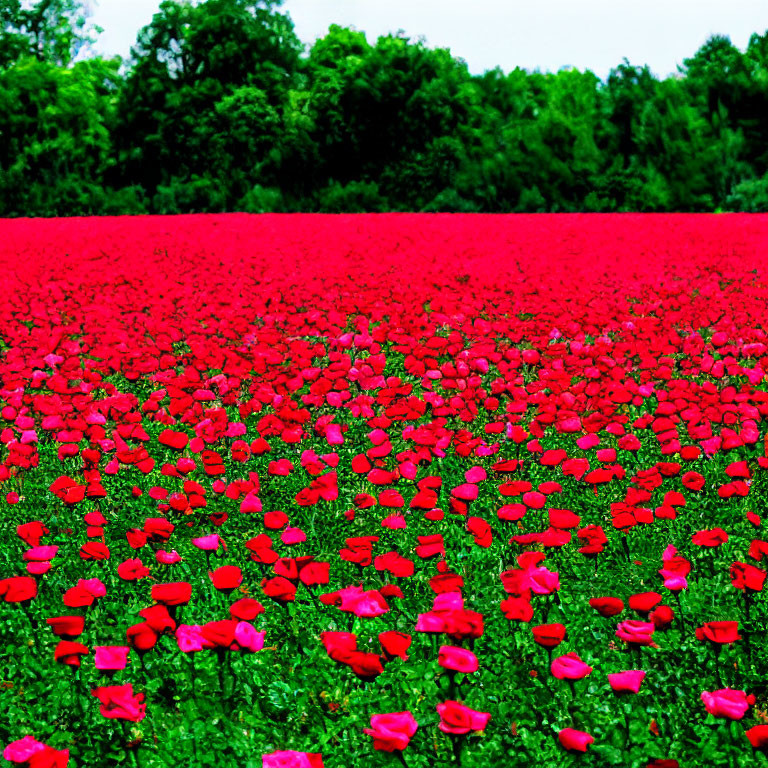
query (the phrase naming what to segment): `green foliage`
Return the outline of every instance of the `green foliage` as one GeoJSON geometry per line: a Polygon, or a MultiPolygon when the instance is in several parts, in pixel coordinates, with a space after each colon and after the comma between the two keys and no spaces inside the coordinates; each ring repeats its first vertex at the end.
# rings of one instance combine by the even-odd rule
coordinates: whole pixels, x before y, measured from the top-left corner
{"type": "Polygon", "coordinates": [[[16,0],[0,0],[0,68],[6,67],[23,56],[31,56],[42,62],[47,61],[61,66],[69,64],[80,51],[94,41],[94,37],[101,30],[89,24],[87,8],[80,0],[40,0],[32,5],[16,0]]]}
{"type": "Polygon", "coordinates": [[[334,182],[320,192],[318,196],[318,209],[323,212],[334,213],[382,212],[387,210],[386,201],[381,195],[378,185],[374,182],[352,181],[345,185],[338,182],[334,182]]]}
{"type": "Polygon", "coordinates": [[[765,190],[768,156],[768,35],[754,34],[743,53],[726,37],[715,35],[681,65],[678,75],[662,79],[624,59],[603,82],[592,73],[567,68],[555,73],[493,70],[473,77],[462,60],[397,34],[369,41],[364,32],[334,25],[303,54],[290,17],[273,0],[164,0],[149,25],[141,30],[124,72],[113,62],[84,57],[94,33],[81,0],[0,0],[0,215],[47,215],[208,211],[655,211],[768,210],[765,190]]]}
{"type": "Polygon", "coordinates": [[[103,187],[103,173],[111,166],[111,131],[114,95],[119,85],[118,62],[98,59],[84,60],[67,69],[26,56],[0,73],[0,169],[0,203],[3,215],[69,215],[101,212],[109,194],[103,187]]]}
{"type": "Polygon", "coordinates": [[[270,4],[228,0],[211,0],[199,5],[165,0],[149,26],[142,29],[133,52],[132,65],[118,102],[115,141],[119,161],[113,177],[115,185],[141,184],[154,199],[157,211],[222,210],[233,206],[248,190],[279,166],[284,103],[298,67],[300,46],[288,17],[272,12],[270,4]]]}
{"type": "Polygon", "coordinates": [[[731,211],[754,212],[763,212],[768,211],[768,172],[762,178],[745,180],[734,186],[726,200],[726,209],[731,211]]]}

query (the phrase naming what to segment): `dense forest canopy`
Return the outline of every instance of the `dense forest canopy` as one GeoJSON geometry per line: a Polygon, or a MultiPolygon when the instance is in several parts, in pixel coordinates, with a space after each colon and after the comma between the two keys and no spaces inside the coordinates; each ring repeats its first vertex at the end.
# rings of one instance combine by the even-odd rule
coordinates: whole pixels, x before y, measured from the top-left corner
{"type": "Polygon", "coordinates": [[[648,68],[620,62],[603,82],[592,73],[567,68],[556,73],[492,70],[476,77],[448,51],[392,34],[370,42],[363,32],[334,25],[307,50],[297,38],[290,17],[272,0],[164,0],[149,25],[140,31],[128,62],[96,56],[91,46],[97,34],[80,0],[0,0],[0,216],[249,211],[505,211],[768,211],[768,32],[753,35],[743,53],[724,36],[713,36],[679,68],[677,75],[659,80],[648,68]]]}

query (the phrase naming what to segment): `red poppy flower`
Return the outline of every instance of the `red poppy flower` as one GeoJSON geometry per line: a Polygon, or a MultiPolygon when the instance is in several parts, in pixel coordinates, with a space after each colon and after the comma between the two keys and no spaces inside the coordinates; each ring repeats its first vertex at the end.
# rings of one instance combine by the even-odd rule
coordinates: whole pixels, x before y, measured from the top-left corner
{"type": "Polygon", "coordinates": [[[192,593],[192,585],[186,582],[177,582],[175,583],[157,584],[153,586],[151,591],[152,599],[167,606],[184,605],[190,601],[192,593]]]}
{"type": "Polygon", "coordinates": [[[20,603],[32,600],[37,594],[37,584],[34,578],[27,576],[13,577],[0,580],[0,596],[8,603],[20,603]]]}
{"type": "Polygon", "coordinates": [[[621,599],[614,597],[600,597],[590,599],[589,602],[590,606],[600,613],[602,616],[609,617],[617,615],[624,610],[624,604],[621,599]]]}

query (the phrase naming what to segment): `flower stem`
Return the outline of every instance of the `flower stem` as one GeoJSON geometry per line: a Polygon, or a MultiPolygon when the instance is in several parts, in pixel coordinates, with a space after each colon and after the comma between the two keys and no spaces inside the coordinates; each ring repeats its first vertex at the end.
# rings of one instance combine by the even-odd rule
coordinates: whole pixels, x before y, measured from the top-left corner
{"type": "Polygon", "coordinates": [[[462,757],[463,737],[460,742],[460,737],[451,737],[451,741],[453,750],[454,760],[458,766],[462,766],[462,757]]]}
{"type": "Polygon", "coordinates": [[[397,749],[392,753],[404,767],[408,768],[408,764],[405,758],[403,751],[397,749]]]}

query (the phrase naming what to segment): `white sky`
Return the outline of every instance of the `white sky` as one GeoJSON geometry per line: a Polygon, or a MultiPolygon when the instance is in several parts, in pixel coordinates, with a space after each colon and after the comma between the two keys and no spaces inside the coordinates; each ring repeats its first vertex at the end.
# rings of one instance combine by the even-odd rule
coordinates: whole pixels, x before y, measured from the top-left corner
{"type": "MultiPolygon", "coordinates": [[[[449,47],[453,55],[465,59],[474,74],[499,65],[506,71],[519,67],[555,71],[567,65],[590,70],[602,78],[626,56],[633,65],[648,64],[658,77],[673,73],[684,58],[692,55],[711,34],[726,34],[743,51],[751,33],[768,31],[768,0],[285,0],[281,10],[289,12],[299,38],[307,44],[324,35],[332,22],[365,31],[371,43],[380,35],[402,29],[413,39],[423,36],[429,46],[449,47]]],[[[105,29],[96,48],[103,53],[127,56],[140,28],[150,22],[160,0],[90,0],[95,9],[93,21],[105,29]]]]}

